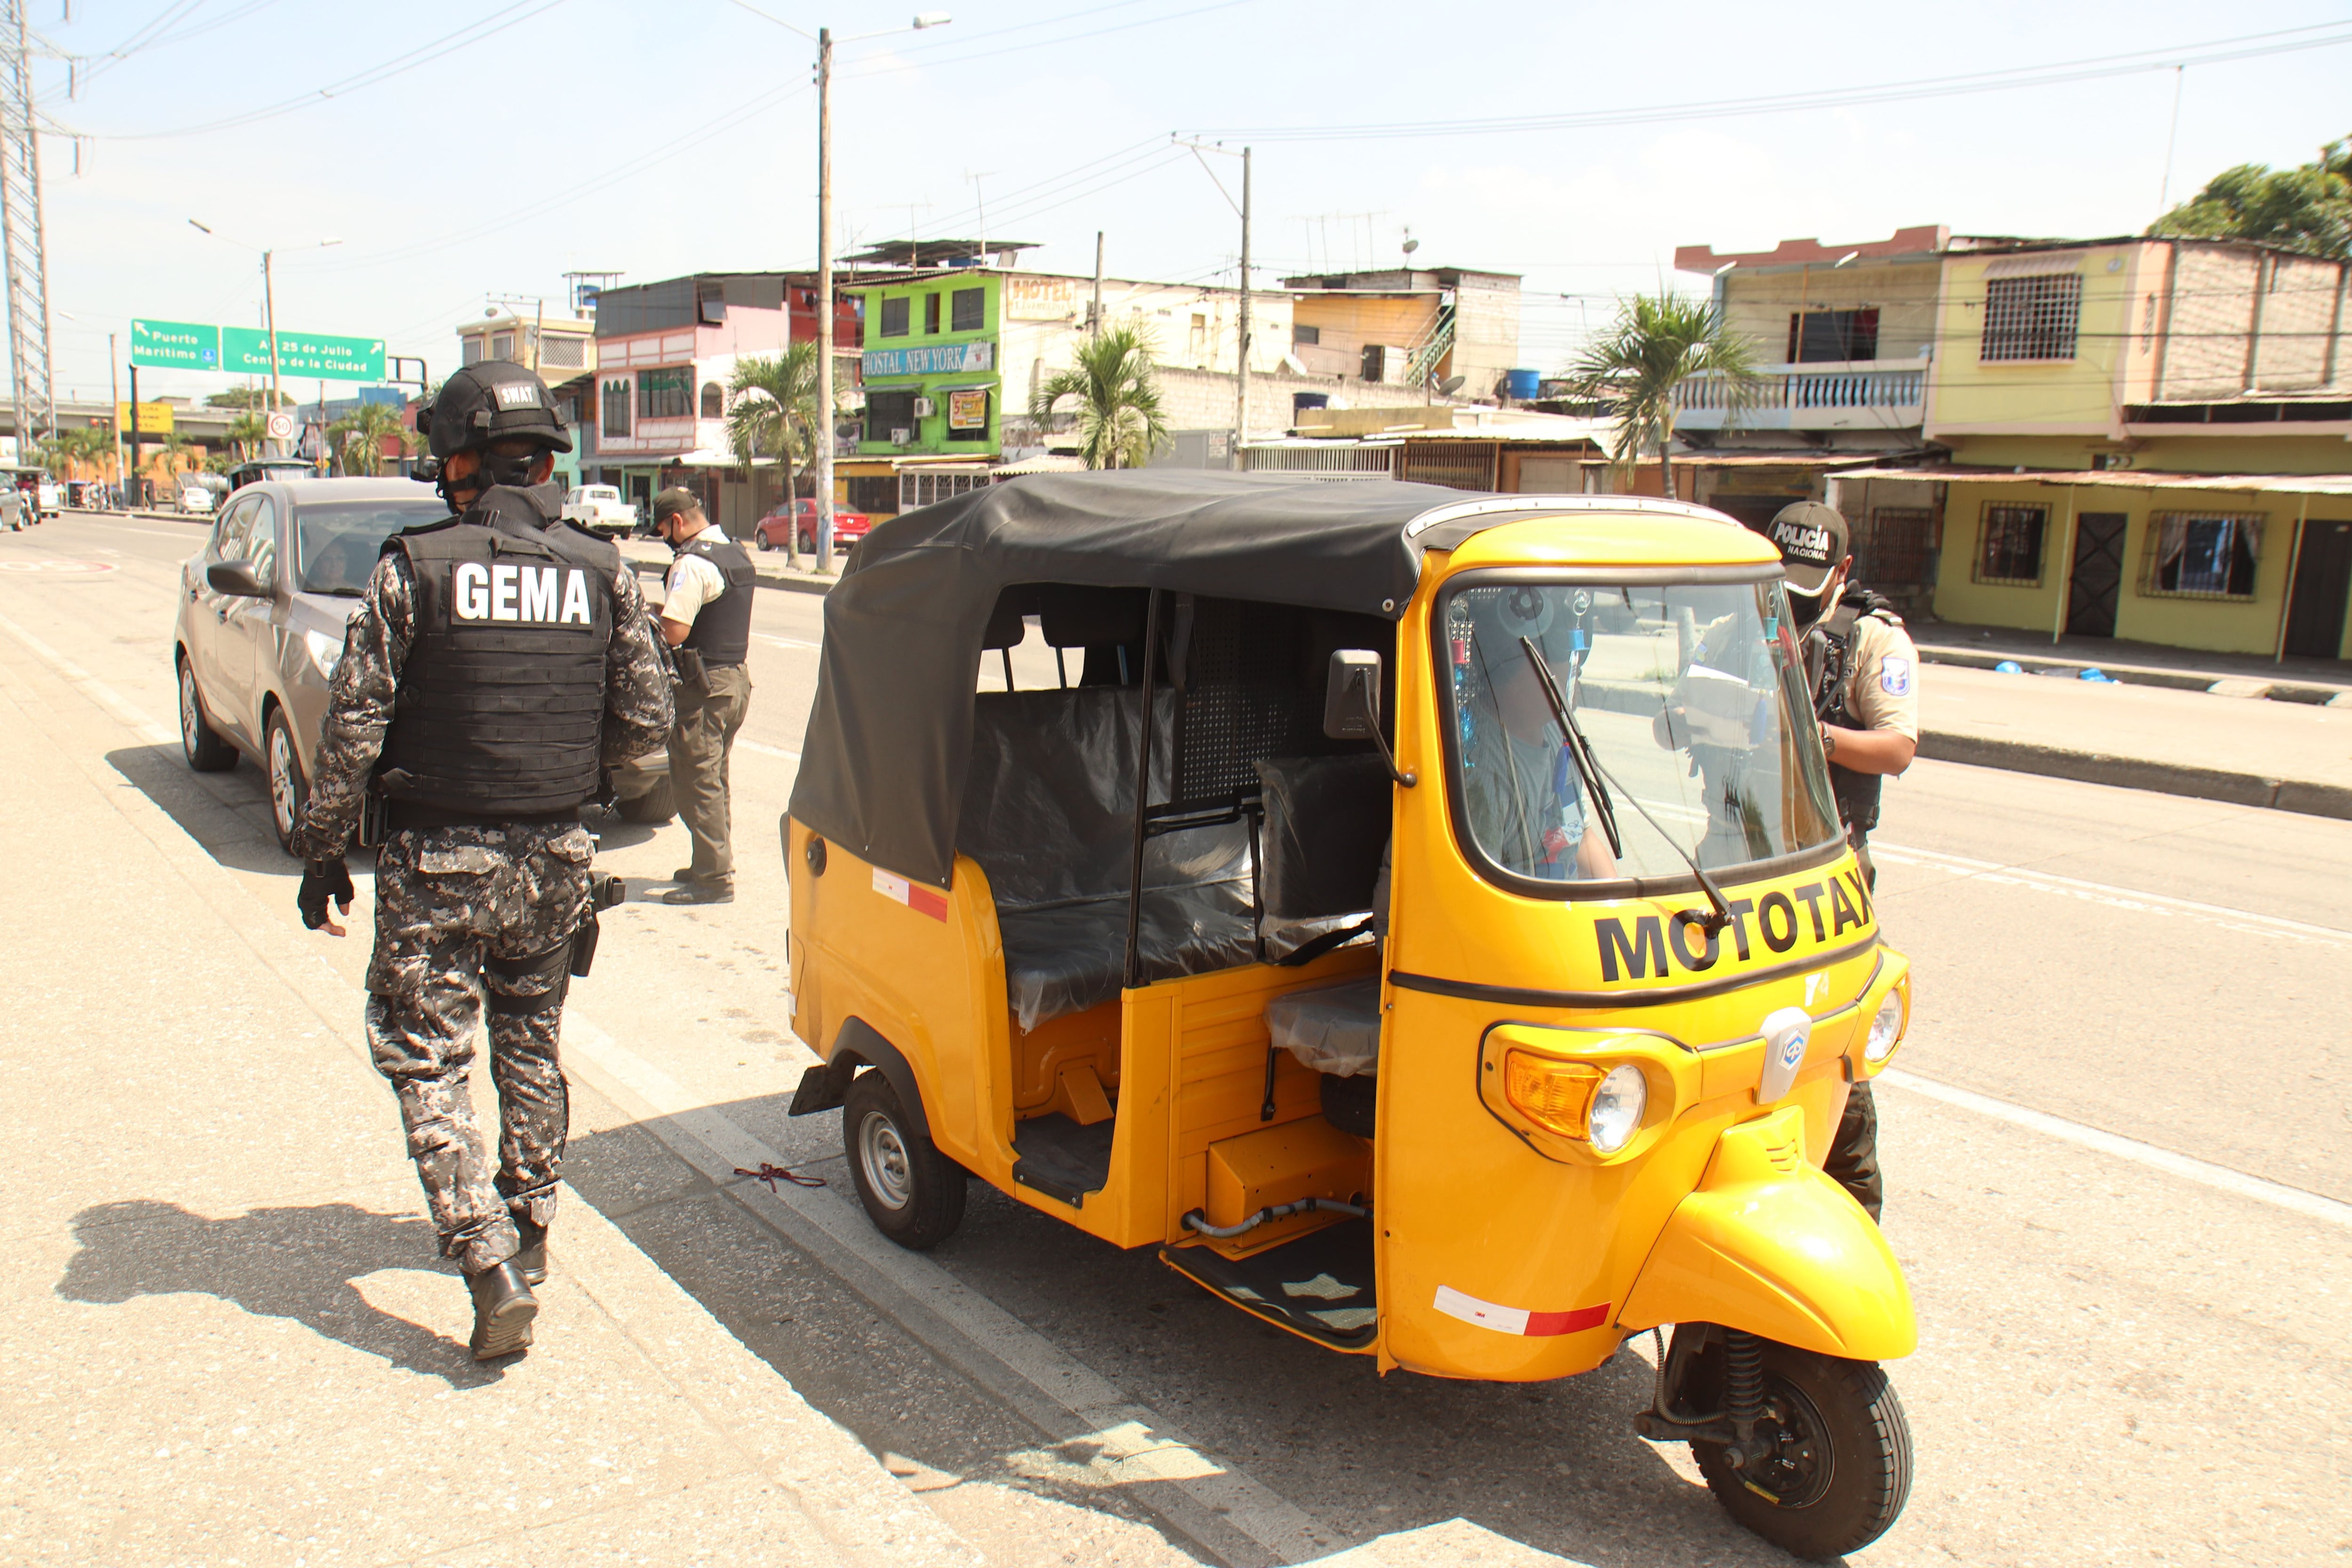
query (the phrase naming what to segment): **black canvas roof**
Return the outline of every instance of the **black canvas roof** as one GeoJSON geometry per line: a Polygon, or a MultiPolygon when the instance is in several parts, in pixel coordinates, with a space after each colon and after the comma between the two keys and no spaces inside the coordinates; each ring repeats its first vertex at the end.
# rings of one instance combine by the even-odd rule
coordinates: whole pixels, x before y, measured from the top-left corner
{"type": "Polygon", "coordinates": [[[827,599],[819,681],[790,812],[820,836],[887,869],[938,887],[949,885],[986,624],[1003,589],[1013,584],[1058,584],[1149,588],[1398,617],[1415,589],[1423,548],[1449,548],[1482,527],[1510,520],[1522,498],[1501,498],[1497,510],[1407,536],[1414,518],[1483,498],[1443,487],[1381,481],[1328,482],[1165,469],[1026,476],[913,511],[876,526],[827,599]]]}

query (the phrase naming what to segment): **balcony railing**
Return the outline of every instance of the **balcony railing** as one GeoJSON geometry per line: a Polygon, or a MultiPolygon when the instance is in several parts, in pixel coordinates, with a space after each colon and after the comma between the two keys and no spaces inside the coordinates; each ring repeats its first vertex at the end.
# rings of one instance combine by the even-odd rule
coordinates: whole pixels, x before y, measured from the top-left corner
{"type": "Polygon", "coordinates": [[[1724,377],[1711,373],[1686,380],[1675,389],[1678,421],[1699,426],[1737,423],[1757,427],[1826,426],[1882,423],[1888,414],[1902,413],[1916,418],[1923,408],[1928,365],[1925,361],[1875,361],[1760,366],[1764,379],[1740,397],[1724,377]]]}

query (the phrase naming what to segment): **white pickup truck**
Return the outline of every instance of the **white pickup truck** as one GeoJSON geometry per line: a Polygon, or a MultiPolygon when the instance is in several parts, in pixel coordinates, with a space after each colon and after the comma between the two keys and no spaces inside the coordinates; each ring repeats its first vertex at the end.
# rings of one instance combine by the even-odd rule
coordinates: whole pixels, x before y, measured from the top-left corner
{"type": "Polygon", "coordinates": [[[572,488],[566,494],[562,516],[590,531],[610,538],[624,538],[633,532],[637,521],[635,508],[624,500],[616,487],[606,485],[589,485],[572,488]]]}

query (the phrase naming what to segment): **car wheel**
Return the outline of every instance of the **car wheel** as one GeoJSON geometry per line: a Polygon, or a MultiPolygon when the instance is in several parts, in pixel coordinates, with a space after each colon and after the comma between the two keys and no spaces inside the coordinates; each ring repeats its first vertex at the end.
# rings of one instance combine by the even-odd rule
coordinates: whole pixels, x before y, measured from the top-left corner
{"type": "Polygon", "coordinates": [[[646,794],[619,799],[615,809],[624,820],[634,823],[663,823],[675,815],[675,799],[672,780],[665,774],[646,794]]]}
{"type": "Polygon", "coordinates": [[[758,547],[761,552],[772,552],[776,548],[772,535],[766,529],[759,531],[757,542],[758,547]]]}
{"type": "Polygon", "coordinates": [[[193,772],[206,773],[226,771],[234,767],[237,756],[234,746],[209,725],[190,663],[183,657],[178,662],[180,722],[185,760],[193,772]]]}
{"type": "Polygon", "coordinates": [[[886,1237],[911,1250],[925,1250],[946,1239],[961,1224],[966,1203],[966,1172],[939,1152],[929,1138],[913,1131],[898,1094],[881,1069],[871,1068],[854,1078],[844,1098],[842,1127],[853,1181],[870,1220],[886,1237]]]}
{"type": "Polygon", "coordinates": [[[308,787],[291,731],[283,708],[272,710],[266,732],[264,747],[264,763],[268,777],[273,824],[281,848],[289,848],[291,837],[308,799],[308,787]]]}

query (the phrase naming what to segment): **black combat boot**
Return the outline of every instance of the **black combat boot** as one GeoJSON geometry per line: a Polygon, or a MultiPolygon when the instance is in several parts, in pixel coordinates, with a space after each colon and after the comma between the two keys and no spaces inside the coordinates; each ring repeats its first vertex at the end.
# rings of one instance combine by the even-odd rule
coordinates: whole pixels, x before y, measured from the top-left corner
{"type": "Polygon", "coordinates": [[[475,1305],[475,1325],[469,1347],[475,1360],[486,1361],[529,1348],[539,1305],[514,1258],[467,1278],[475,1305]]]}
{"type": "Polygon", "coordinates": [[[548,1228],[517,1215],[514,1219],[520,1244],[518,1251],[509,1260],[521,1274],[526,1282],[533,1286],[543,1284],[548,1277],[547,1248],[548,1228]]]}

